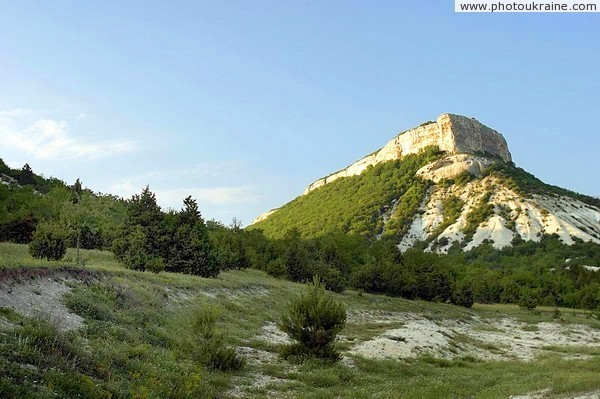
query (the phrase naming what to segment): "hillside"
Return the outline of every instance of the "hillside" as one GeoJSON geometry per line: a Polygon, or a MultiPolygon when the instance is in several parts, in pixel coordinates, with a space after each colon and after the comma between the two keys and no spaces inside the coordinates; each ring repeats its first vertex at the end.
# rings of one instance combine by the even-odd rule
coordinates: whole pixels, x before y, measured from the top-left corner
{"type": "Polygon", "coordinates": [[[24,245],[0,243],[0,397],[54,398],[59,397],[106,398],[244,398],[443,398],[466,397],[504,398],[524,394],[562,398],[592,398],[600,392],[600,382],[597,377],[600,366],[600,322],[581,311],[541,308],[536,313],[508,305],[476,305],[472,309],[349,291],[333,295],[348,306],[348,322],[337,345],[345,357],[337,365],[315,360],[297,364],[279,358],[278,349],[288,339],[275,326],[288,300],[302,289],[302,285],[271,278],[263,272],[252,270],[223,272],[217,280],[174,273],[153,274],[127,270],[113,260],[112,254],[100,251],[83,251],[86,264],[84,268],[74,265],[72,251],[63,262],[47,262],[30,258],[24,245]],[[210,371],[196,363],[192,314],[210,305],[221,308],[220,328],[227,333],[227,340],[245,359],[246,365],[237,372],[210,371]]]}
{"type": "Polygon", "coordinates": [[[445,113],[436,120],[401,133],[382,148],[345,168],[309,185],[302,195],[279,208],[257,217],[250,228],[263,230],[267,236],[278,237],[290,229],[297,229],[307,238],[335,232],[357,234],[371,238],[389,238],[403,250],[425,243],[431,251],[446,252],[455,244],[468,251],[487,240],[499,249],[510,245],[514,240],[539,241],[542,236],[557,234],[563,243],[572,244],[575,239],[600,244],[600,200],[546,184],[512,163],[508,145],[501,134],[473,119],[445,113]]]}

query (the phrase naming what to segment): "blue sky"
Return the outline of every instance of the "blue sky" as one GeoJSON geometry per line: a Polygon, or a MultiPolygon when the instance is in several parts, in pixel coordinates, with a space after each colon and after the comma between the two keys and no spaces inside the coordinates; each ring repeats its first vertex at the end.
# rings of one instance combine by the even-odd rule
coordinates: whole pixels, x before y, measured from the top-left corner
{"type": "Polygon", "coordinates": [[[221,1],[156,2],[108,1],[0,2],[0,157],[14,167],[29,161],[34,170],[72,182],[78,177],[93,190],[129,196],[149,183],[162,206],[180,208],[181,200],[190,193],[197,198],[204,216],[229,222],[234,215],[247,224],[258,214],[291,200],[310,182],[344,166],[382,146],[397,133],[448,112],[471,116],[505,134],[515,162],[549,183],[596,196],[600,195],[600,128],[596,120],[600,107],[600,25],[597,14],[455,14],[453,0],[408,1],[221,1]]]}

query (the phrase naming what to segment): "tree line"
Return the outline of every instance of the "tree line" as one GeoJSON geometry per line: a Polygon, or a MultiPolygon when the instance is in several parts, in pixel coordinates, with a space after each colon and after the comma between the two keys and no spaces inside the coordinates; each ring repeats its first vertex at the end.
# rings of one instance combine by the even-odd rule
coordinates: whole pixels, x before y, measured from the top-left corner
{"type": "MultiPolygon", "coordinates": [[[[185,273],[207,277],[216,277],[222,270],[250,268],[262,270],[274,277],[300,282],[310,281],[317,274],[329,290],[339,292],[349,288],[366,292],[423,300],[449,302],[468,307],[475,303],[514,303],[600,309],[600,273],[587,267],[600,265],[600,245],[577,240],[572,246],[564,245],[557,236],[544,236],[539,243],[515,240],[512,246],[498,251],[487,242],[465,253],[457,244],[445,255],[425,252],[421,246],[400,254],[393,240],[384,235],[381,239],[345,231],[330,231],[313,238],[304,237],[298,228],[291,227],[275,238],[267,237],[259,228],[243,229],[235,218],[229,226],[213,220],[204,221],[196,200],[190,197],[183,199],[181,210],[162,211],[148,186],[128,200],[93,192],[82,187],[80,180],[70,186],[56,179],[46,179],[34,174],[33,184],[0,184],[0,240],[29,244],[33,255],[50,259],[61,259],[67,247],[110,250],[124,266],[141,271],[185,273]]],[[[29,176],[29,168],[23,167],[22,172],[29,176]]],[[[11,170],[11,177],[18,174],[11,170]]]]}

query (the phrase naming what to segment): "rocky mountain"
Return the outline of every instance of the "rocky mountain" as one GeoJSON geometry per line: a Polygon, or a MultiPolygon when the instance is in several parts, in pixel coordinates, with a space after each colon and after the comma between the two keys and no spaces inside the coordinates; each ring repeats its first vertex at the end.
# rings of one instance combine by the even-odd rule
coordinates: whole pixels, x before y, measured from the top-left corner
{"type": "Polygon", "coordinates": [[[435,122],[431,121],[399,134],[380,149],[342,169],[310,184],[301,196],[287,204],[257,217],[250,228],[261,228],[267,235],[276,236],[289,229],[296,228],[306,237],[331,232],[341,232],[395,240],[402,251],[419,244],[438,252],[445,252],[453,245],[460,245],[465,251],[488,240],[497,248],[505,247],[515,240],[539,241],[543,235],[557,234],[565,244],[571,244],[577,239],[600,243],[600,200],[546,184],[513,164],[507,143],[501,134],[472,118],[444,113],[435,122]]]}

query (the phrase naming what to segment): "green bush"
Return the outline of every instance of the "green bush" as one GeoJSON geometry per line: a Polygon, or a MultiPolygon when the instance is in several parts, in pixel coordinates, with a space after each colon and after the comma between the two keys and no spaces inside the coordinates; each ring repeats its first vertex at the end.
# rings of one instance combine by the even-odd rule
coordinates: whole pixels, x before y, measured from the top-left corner
{"type": "Polygon", "coordinates": [[[473,294],[471,287],[467,285],[462,285],[464,286],[459,286],[455,287],[454,292],[452,296],[452,303],[456,305],[468,308],[472,307],[474,303],[474,299],[473,294]]]}
{"type": "Polygon", "coordinates": [[[296,342],[284,349],[284,355],[291,355],[312,356],[332,360],[339,360],[340,354],[335,350],[334,345],[337,334],[344,328],[346,320],[346,313],[345,306],[334,299],[330,294],[326,293],[324,285],[316,275],[312,283],[308,284],[304,293],[290,303],[286,313],[282,317],[278,325],[280,329],[296,342]]]}
{"type": "Polygon", "coordinates": [[[159,273],[165,269],[165,265],[163,259],[158,257],[150,257],[146,263],[146,269],[154,273],[159,273]]]}
{"type": "Polygon", "coordinates": [[[127,267],[134,270],[145,271],[149,262],[151,262],[152,257],[146,252],[146,236],[140,226],[136,226],[128,237],[127,249],[123,253],[120,259],[127,267]]]}
{"type": "Polygon", "coordinates": [[[244,364],[244,359],[238,355],[233,347],[226,345],[225,338],[217,327],[217,320],[219,319],[220,313],[216,307],[210,306],[206,306],[197,311],[193,318],[192,329],[195,337],[196,353],[196,359],[203,365],[209,369],[225,371],[226,370],[239,370],[244,364]]]}
{"type": "Polygon", "coordinates": [[[267,264],[266,268],[266,272],[270,275],[276,278],[283,278],[287,273],[285,261],[283,258],[278,258],[276,259],[270,260],[267,264]]]}
{"type": "Polygon", "coordinates": [[[524,291],[521,295],[521,297],[519,303],[519,307],[529,310],[534,310],[538,305],[539,304],[539,300],[537,296],[533,293],[528,291],[524,291]]]}
{"type": "Polygon", "coordinates": [[[66,252],[67,246],[67,237],[63,230],[56,223],[39,223],[32,237],[32,240],[29,245],[29,252],[33,257],[50,260],[59,260],[63,258],[66,252]]]}

